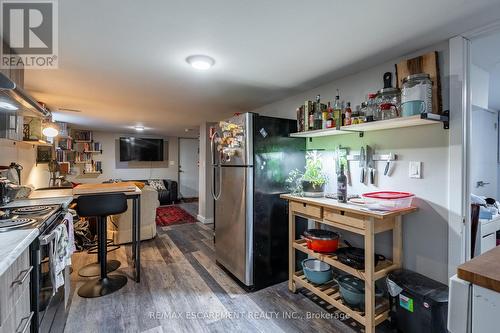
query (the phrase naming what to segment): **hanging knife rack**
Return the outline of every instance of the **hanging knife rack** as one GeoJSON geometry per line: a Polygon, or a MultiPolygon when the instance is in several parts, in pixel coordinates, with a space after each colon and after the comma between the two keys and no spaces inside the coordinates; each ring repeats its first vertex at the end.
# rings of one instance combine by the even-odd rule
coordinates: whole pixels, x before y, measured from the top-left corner
{"type": "MultiPolygon", "coordinates": [[[[398,159],[398,155],[394,153],[390,153],[388,154],[373,154],[372,156],[372,160],[375,161],[395,161],[398,159]]],[[[347,159],[349,162],[352,161],[360,161],[360,155],[358,154],[356,155],[347,155],[347,159]]]]}

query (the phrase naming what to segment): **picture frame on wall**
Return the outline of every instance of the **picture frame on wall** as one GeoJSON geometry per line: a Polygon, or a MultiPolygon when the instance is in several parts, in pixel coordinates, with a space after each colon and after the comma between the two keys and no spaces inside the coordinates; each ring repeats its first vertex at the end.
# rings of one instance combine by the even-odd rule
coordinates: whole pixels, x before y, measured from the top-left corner
{"type": "Polygon", "coordinates": [[[50,146],[37,146],[37,152],[36,163],[39,164],[44,164],[49,163],[52,159],[52,147],[50,146]]]}

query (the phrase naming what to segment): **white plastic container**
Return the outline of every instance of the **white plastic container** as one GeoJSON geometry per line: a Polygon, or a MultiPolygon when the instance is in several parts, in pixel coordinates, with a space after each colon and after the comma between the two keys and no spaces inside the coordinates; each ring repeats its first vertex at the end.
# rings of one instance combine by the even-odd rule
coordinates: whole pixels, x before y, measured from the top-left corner
{"type": "Polygon", "coordinates": [[[415,196],[414,194],[407,192],[382,191],[378,192],[374,192],[366,193],[362,194],[366,207],[371,210],[389,211],[398,210],[410,207],[415,196]]]}

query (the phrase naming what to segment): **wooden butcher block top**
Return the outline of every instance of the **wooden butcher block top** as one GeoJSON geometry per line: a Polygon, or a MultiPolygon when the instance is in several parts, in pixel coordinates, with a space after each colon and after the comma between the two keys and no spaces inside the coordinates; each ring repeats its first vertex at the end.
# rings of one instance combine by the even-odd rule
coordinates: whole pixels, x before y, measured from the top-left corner
{"type": "Polygon", "coordinates": [[[73,189],[73,195],[88,194],[106,193],[115,192],[133,192],[137,190],[135,183],[131,182],[122,182],[118,183],[93,184],[81,184],[73,189]]]}
{"type": "Polygon", "coordinates": [[[493,249],[459,266],[457,270],[458,272],[458,277],[471,283],[500,293],[500,246],[498,246],[493,249]]]}

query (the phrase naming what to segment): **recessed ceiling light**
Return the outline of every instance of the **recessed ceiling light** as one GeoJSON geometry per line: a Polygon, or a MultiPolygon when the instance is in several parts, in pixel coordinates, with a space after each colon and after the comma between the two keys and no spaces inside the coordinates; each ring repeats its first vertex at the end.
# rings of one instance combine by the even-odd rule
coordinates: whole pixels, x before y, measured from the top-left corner
{"type": "Polygon", "coordinates": [[[4,101],[0,101],[0,109],[2,109],[12,111],[18,110],[18,107],[10,103],[4,101]]]}
{"type": "Polygon", "coordinates": [[[200,70],[207,70],[211,68],[215,63],[214,59],[208,56],[204,55],[193,55],[186,58],[186,62],[190,64],[193,68],[200,70]]]}
{"type": "Polygon", "coordinates": [[[144,131],[145,127],[144,129],[144,126],[136,126],[134,127],[136,131],[144,131]]]}

